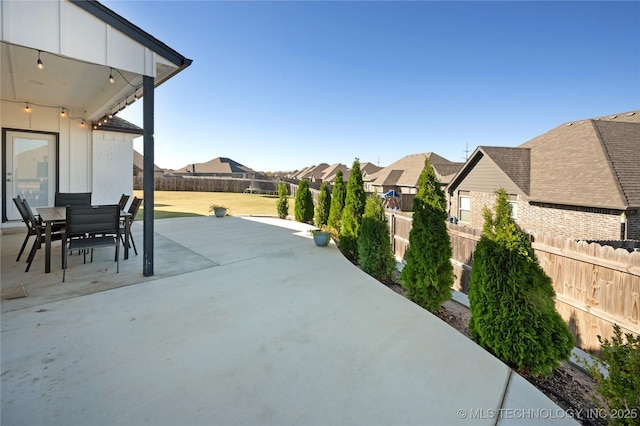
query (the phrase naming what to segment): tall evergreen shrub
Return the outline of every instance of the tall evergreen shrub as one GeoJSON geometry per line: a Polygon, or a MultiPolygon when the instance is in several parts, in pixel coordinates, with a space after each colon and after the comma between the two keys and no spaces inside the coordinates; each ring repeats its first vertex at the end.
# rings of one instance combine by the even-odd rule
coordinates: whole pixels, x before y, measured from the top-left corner
{"type": "Polygon", "coordinates": [[[496,193],[495,217],[489,209],[484,210],[485,221],[482,236],[476,247],[470,282],[469,298],[471,315],[469,327],[473,339],[504,362],[523,373],[535,376],[542,374],[550,376],[561,360],[569,359],[574,342],[573,337],[565,323],[555,309],[554,299],[555,295],[551,280],[539,265],[528,238],[511,217],[511,209],[506,192],[500,188],[496,193]]]}
{"type": "Polygon", "coordinates": [[[343,179],[343,174],[342,170],[338,170],[332,192],[330,210],[328,221],[328,226],[334,230],[339,236],[341,227],[341,219],[345,201],[346,191],[343,179]]]}
{"type": "Polygon", "coordinates": [[[346,257],[352,261],[356,261],[358,253],[357,244],[357,240],[359,229],[361,223],[366,201],[366,194],[364,190],[363,178],[361,173],[359,160],[356,157],[351,170],[346,192],[344,209],[342,214],[339,247],[341,251],[346,257]]]}
{"type": "Polygon", "coordinates": [[[329,191],[329,187],[327,182],[322,182],[319,193],[317,205],[315,211],[315,216],[314,218],[315,226],[320,227],[327,225],[330,211],[331,201],[331,195],[329,191]]]}
{"type": "Polygon", "coordinates": [[[295,215],[295,220],[304,223],[310,223],[313,221],[314,213],[314,208],[313,199],[309,187],[309,182],[306,180],[300,180],[296,195],[294,211],[295,215]]]}
{"type": "Polygon", "coordinates": [[[288,197],[289,193],[285,182],[278,182],[278,192],[277,209],[278,217],[285,220],[288,215],[288,197]]]}
{"type": "Polygon", "coordinates": [[[454,281],[453,267],[450,261],[452,250],[449,236],[446,225],[447,214],[445,197],[428,158],[427,158],[418,182],[418,192],[414,200],[412,226],[409,237],[409,245],[405,255],[406,263],[401,273],[401,281],[403,286],[407,291],[407,296],[417,304],[432,312],[439,310],[443,303],[451,298],[452,292],[451,288],[454,281]]]}
{"type": "Polygon", "coordinates": [[[384,211],[382,199],[378,196],[373,195],[367,198],[364,212],[359,232],[357,245],[358,249],[358,263],[363,271],[375,278],[383,281],[392,278],[392,274],[396,269],[395,260],[391,248],[389,229],[387,220],[384,211]]]}

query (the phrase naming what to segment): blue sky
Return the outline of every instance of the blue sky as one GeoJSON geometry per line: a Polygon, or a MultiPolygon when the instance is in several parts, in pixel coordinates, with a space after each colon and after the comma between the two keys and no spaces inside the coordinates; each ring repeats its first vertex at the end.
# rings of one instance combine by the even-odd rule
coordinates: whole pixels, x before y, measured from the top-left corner
{"type": "MultiPolygon", "coordinates": [[[[155,163],[166,169],[225,156],[260,171],[292,170],[323,162],[351,165],[355,158],[385,166],[411,153],[434,152],[452,161],[464,161],[467,144],[471,153],[478,145],[517,146],[567,121],[572,121],[640,109],[640,2],[502,2],[254,1],[138,1],[116,0],[101,3],[192,60],[194,64],[156,89],[155,134],[155,163]]],[[[142,127],[142,101],[138,101],[118,115],[142,127]]],[[[142,138],[134,144],[142,152],[142,138]]]]}

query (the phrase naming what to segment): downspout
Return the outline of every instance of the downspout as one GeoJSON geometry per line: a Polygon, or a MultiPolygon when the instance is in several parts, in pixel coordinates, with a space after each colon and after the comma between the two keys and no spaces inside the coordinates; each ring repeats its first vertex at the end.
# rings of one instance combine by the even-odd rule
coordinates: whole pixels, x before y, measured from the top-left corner
{"type": "Polygon", "coordinates": [[[143,149],[144,155],[143,168],[146,172],[143,173],[143,197],[144,201],[143,218],[143,275],[146,277],[154,275],[153,265],[154,255],[154,162],[154,78],[146,75],[143,78],[143,149]]]}

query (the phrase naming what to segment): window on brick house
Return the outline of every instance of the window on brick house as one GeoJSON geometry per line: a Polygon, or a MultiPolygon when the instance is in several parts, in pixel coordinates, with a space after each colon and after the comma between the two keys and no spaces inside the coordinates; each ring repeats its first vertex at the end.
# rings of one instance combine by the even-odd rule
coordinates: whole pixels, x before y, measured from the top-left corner
{"type": "Polygon", "coordinates": [[[518,219],[518,206],[517,195],[509,195],[509,203],[511,206],[511,217],[514,219],[518,219]]]}
{"type": "Polygon", "coordinates": [[[459,191],[458,196],[458,221],[463,222],[470,223],[471,204],[470,191],[459,191]]]}

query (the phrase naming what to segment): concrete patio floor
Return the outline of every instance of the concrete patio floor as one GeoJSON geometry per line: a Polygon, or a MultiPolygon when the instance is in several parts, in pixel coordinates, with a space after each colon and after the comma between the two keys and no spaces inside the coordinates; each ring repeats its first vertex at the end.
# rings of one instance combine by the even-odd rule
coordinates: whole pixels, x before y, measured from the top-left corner
{"type": "MultiPolygon", "coordinates": [[[[25,234],[2,235],[2,294],[24,283],[30,296],[1,302],[1,424],[6,425],[249,425],[508,424],[513,423],[560,424],[574,421],[527,381],[438,318],[385,287],[347,261],[334,245],[317,248],[306,233],[307,225],[272,218],[204,217],[156,220],[154,277],[142,277],[142,252],[121,263],[120,273],[116,275],[112,249],[96,251],[94,262],[83,265],[81,256],[73,255],[65,284],[61,282],[59,247],[54,245],[51,274],[44,275],[43,253],[38,253],[30,272],[24,274],[24,263],[14,261],[25,234]]],[[[142,242],[141,227],[137,223],[134,229],[136,242],[142,242]]]]}

